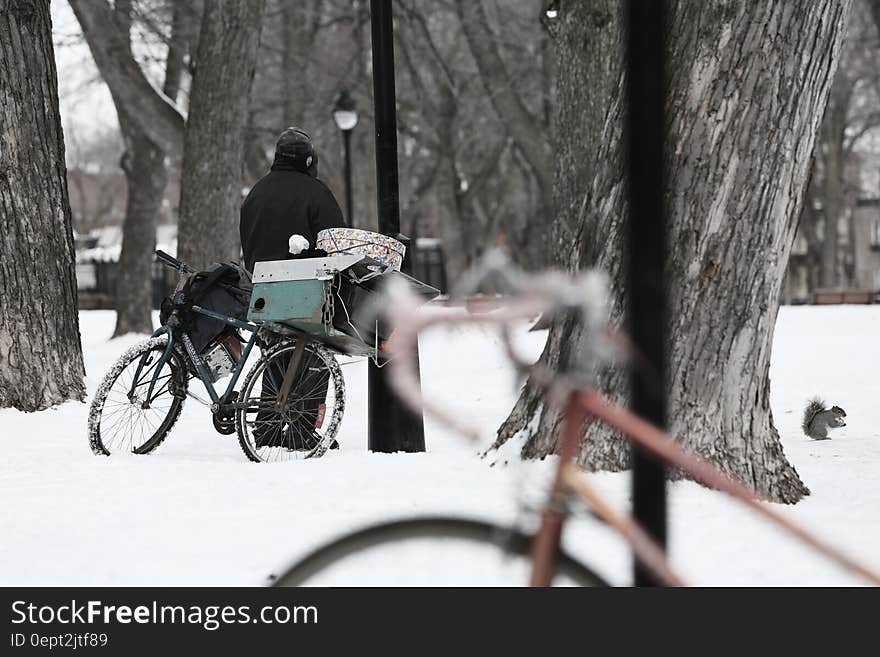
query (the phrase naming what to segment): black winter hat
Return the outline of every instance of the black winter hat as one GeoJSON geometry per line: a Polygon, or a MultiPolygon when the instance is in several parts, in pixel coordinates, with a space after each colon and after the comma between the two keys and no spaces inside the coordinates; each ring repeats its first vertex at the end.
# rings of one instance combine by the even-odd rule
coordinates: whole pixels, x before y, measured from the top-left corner
{"type": "Polygon", "coordinates": [[[304,172],[314,169],[317,162],[317,154],[309,134],[300,128],[291,126],[285,129],[278,138],[275,151],[276,158],[280,157],[291,161],[296,168],[304,172]]]}

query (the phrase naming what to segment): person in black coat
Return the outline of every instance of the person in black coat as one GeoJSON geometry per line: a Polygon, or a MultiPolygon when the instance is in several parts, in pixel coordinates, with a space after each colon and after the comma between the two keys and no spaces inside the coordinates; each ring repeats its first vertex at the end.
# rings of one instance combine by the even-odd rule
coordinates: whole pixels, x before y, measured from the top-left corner
{"type": "MultiPolygon", "coordinates": [[[[284,130],[277,141],[274,162],[269,173],[254,185],[242,205],[240,216],[240,235],[246,269],[252,273],[255,262],[324,256],[316,248],[317,235],[322,229],[347,226],[342,212],[332,192],[317,176],[317,154],[309,135],[300,128],[291,127],[284,130]],[[304,236],[310,247],[293,257],[289,251],[289,239],[294,234],[304,236]]],[[[306,352],[300,366],[301,373],[298,388],[310,390],[309,398],[298,401],[301,413],[299,419],[279,427],[276,414],[262,411],[256,416],[255,443],[257,448],[274,447],[295,450],[313,449],[317,440],[313,419],[319,416],[329,386],[329,374],[324,370],[320,359],[306,352]]],[[[273,399],[280,389],[289,361],[288,357],[279,359],[264,372],[261,397],[273,399]]]]}
{"type": "Polygon", "coordinates": [[[242,204],[240,216],[240,235],[246,269],[252,273],[255,262],[286,259],[290,256],[287,242],[292,234],[300,234],[309,241],[309,250],[303,252],[298,257],[315,257],[317,233],[323,229],[347,226],[342,212],[332,192],[317,176],[317,153],[309,135],[300,128],[291,127],[284,130],[277,141],[274,162],[269,173],[255,184],[242,204]]]}

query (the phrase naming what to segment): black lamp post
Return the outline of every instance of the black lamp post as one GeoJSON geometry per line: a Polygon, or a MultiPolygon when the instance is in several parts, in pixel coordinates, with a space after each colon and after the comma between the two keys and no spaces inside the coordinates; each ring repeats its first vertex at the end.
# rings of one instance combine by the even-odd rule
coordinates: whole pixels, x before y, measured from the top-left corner
{"type": "Polygon", "coordinates": [[[333,117],[336,124],[343,136],[344,146],[344,168],[346,203],[346,216],[349,226],[354,227],[351,170],[351,151],[350,144],[351,132],[356,126],[359,119],[355,103],[348,90],[343,90],[336,102],[333,112],[333,117]]]}
{"type": "MultiPolygon", "coordinates": [[[[393,41],[392,0],[371,0],[371,23],[375,118],[378,222],[379,232],[403,240],[400,234],[400,222],[397,137],[396,98],[393,41]]],[[[386,378],[387,369],[377,367],[371,360],[368,366],[368,447],[372,452],[425,452],[424,426],[421,413],[414,413],[395,397],[386,378]]],[[[405,257],[402,270],[408,272],[411,258],[405,257]]]]}

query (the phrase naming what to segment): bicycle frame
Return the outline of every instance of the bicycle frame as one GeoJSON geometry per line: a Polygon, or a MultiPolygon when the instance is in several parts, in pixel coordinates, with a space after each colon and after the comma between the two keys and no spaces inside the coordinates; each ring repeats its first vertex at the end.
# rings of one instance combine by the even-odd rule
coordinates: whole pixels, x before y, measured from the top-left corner
{"type": "MultiPolygon", "coordinates": [[[[228,326],[251,332],[251,337],[246,343],[241,356],[233,370],[229,383],[222,395],[218,393],[200,355],[196,351],[187,332],[181,330],[178,334],[185,351],[195,367],[197,376],[202,382],[211,400],[211,409],[214,414],[220,411],[232,411],[249,408],[248,404],[235,402],[231,403],[224,401],[230,398],[255,343],[260,325],[224,315],[194,304],[190,311],[221,321],[228,326]]],[[[175,329],[179,324],[177,317],[178,308],[176,306],[166,323],[152,334],[153,338],[166,334],[168,338],[168,342],[152,377],[143,406],[148,409],[161,370],[170,357],[175,345],[175,329]]],[[[293,329],[287,329],[288,334],[296,336],[297,348],[288,366],[279,396],[278,407],[280,408],[286,400],[294,377],[301,363],[304,349],[312,340],[311,336],[293,329]]],[[[192,271],[185,263],[161,251],[157,251],[156,256],[163,263],[176,269],[180,275],[172,297],[175,301],[182,290],[188,273],[192,271]]],[[[133,397],[144,365],[148,356],[146,353],[138,364],[129,393],[129,398],[133,397]]]]}
{"type": "Polygon", "coordinates": [[[682,586],[686,583],[670,566],[664,550],[630,515],[620,514],[613,510],[589,483],[584,473],[575,463],[584,427],[595,418],[621,432],[628,439],[654,455],[660,462],[680,469],[705,485],[730,495],[843,568],[880,586],[880,573],[850,557],[819,537],[809,532],[758,499],[753,491],[739,481],[728,476],[706,460],[680,446],[672,436],[632,413],[609,402],[594,388],[571,390],[565,406],[563,430],[558,449],[559,461],[549,503],[542,512],[540,528],[535,536],[532,551],[533,565],[530,586],[549,586],[552,580],[555,558],[559,551],[562,529],[565,521],[564,500],[572,494],[582,497],[599,517],[625,538],[639,561],[661,586],[682,586]]]}
{"type": "Polygon", "coordinates": [[[571,391],[566,402],[563,429],[558,451],[559,463],[552,487],[550,501],[542,512],[540,527],[533,540],[531,586],[550,586],[554,574],[556,557],[559,552],[562,530],[566,519],[565,500],[573,493],[585,499],[598,516],[622,535],[629,543],[638,560],[652,573],[657,583],[667,586],[686,586],[684,579],[676,573],[669,563],[664,550],[631,516],[616,512],[589,483],[575,463],[583,429],[592,419],[587,407],[583,405],[577,391],[571,391]]]}
{"type": "MultiPolygon", "coordinates": [[[[654,455],[658,460],[687,473],[697,481],[731,496],[814,550],[845,569],[875,584],[880,586],[880,572],[852,558],[823,539],[802,527],[761,500],[752,489],[722,471],[710,462],[681,446],[672,436],[636,415],[607,401],[599,392],[593,389],[582,389],[571,392],[569,407],[575,413],[565,418],[571,421],[570,427],[574,427],[573,442],[576,448],[580,440],[576,422],[579,414],[586,419],[595,418],[624,434],[628,439],[654,455]]],[[[583,489],[579,482],[584,482],[584,473],[572,463],[561,460],[562,479],[575,492],[582,493],[583,489]]],[[[664,575],[652,567],[649,553],[641,553],[637,542],[629,541],[639,559],[662,581],[664,575]]],[[[569,437],[562,441],[567,442],[573,439],[569,437]]]]}
{"type": "MultiPolygon", "coordinates": [[[[239,379],[248,358],[256,341],[258,325],[225,316],[207,309],[193,305],[192,310],[198,313],[221,321],[230,326],[251,332],[251,337],[245,344],[242,354],[233,371],[229,382],[223,394],[219,394],[213,383],[201,357],[195,350],[187,332],[180,332],[180,339],[189,357],[192,361],[198,376],[211,399],[212,404],[227,408],[240,408],[237,404],[223,404],[221,400],[228,399],[239,379]]],[[[160,372],[169,358],[175,345],[175,331],[166,324],[153,333],[151,337],[158,337],[164,334],[168,335],[168,342],[158,365],[155,370],[147,392],[145,404],[149,404],[154,389],[160,372]]],[[[140,376],[140,372],[147,357],[146,353],[142,358],[135,373],[130,394],[133,394],[140,376]]]]}

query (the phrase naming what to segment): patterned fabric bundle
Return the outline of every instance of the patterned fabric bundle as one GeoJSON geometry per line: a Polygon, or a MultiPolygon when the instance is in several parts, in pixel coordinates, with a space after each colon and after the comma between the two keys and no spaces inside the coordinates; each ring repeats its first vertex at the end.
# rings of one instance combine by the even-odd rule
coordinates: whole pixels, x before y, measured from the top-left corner
{"type": "Polygon", "coordinates": [[[351,228],[331,228],[320,231],[317,235],[317,248],[326,251],[328,255],[343,254],[357,254],[371,257],[386,266],[399,271],[402,263],[405,251],[405,246],[394,238],[370,231],[351,228]]]}

